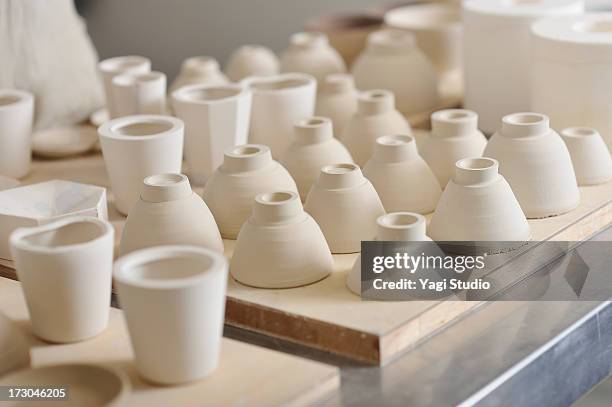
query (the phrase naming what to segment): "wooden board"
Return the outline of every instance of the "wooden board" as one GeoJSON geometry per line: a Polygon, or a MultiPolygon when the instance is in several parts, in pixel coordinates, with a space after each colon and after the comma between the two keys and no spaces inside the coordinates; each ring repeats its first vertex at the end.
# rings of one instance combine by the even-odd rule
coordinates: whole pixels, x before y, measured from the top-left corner
{"type": "MultiPolygon", "coordinates": [[[[229,278],[226,312],[226,323],[353,359],[372,364],[384,364],[451,322],[480,306],[482,302],[447,301],[376,302],[362,301],[345,287],[346,276],[357,255],[335,255],[335,272],[328,278],[309,286],[283,290],[263,290],[244,286],[229,278]]],[[[530,221],[534,240],[583,240],[612,222],[612,182],[601,186],[581,187],[581,205],[569,213],[555,217],[530,221]]],[[[35,163],[33,173],[24,181],[28,183],[53,178],[61,178],[108,186],[101,156],[92,156],[67,161],[53,162],[47,161],[35,163]]],[[[114,209],[112,202],[112,193],[109,193],[109,211],[111,219],[119,232],[124,219],[114,209]]],[[[0,274],[14,278],[14,270],[0,267],[0,274]]],[[[226,256],[231,257],[234,241],[226,241],[226,256]]]]}
{"type": "Polygon", "coordinates": [[[247,406],[312,405],[339,387],[340,381],[338,368],[223,338],[219,368],[211,375],[203,380],[179,386],[155,386],[141,379],[134,368],[133,357],[122,312],[112,308],[110,322],[106,331],[93,339],[71,344],[54,345],[39,340],[32,335],[26,307],[19,282],[0,278],[0,310],[25,330],[31,349],[32,366],[68,363],[90,363],[111,366],[123,370],[129,377],[132,388],[125,405],[132,406],[247,406]]]}

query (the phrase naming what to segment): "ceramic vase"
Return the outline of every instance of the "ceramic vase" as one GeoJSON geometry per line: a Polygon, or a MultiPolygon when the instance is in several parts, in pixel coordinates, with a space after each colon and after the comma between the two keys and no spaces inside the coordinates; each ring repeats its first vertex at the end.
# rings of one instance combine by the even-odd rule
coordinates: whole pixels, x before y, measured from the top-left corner
{"type": "Polygon", "coordinates": [[[184,86],[191,85],[222,85],[226,84],[230,81],[221,70],[219,64],[214,58],[207,56],[195,56],[185,59],[182,63],[179,74],[171,84],[170,93],[184,86]]]}
{"type": "Polygon", "coordinates": [[[354,63],[352,70],[358,90],[385,89],[392,91],[396,99],[397,109],[405,115],[409,115],[428,111],[436,107],[438,100],[438,84],[436,68],[417,47],[414,35],[408,32],[397,30],[380,30],[369,35],[367,47],[354,63]]]}
{"type": "Polygon", "coordinates": [[[319,116],[330,118],[333,125],[333,133],[337,138],[341,135],[345,127],[357,109],[357,105],[358,93],[355,87],[354,80],[352,76],[348,74],[332,74],[327,76],[321,84],[321,88],[317,96],[315,114],[319,116]]]}
{"type": "Polygon", "coordinates": [[[114,227],[106,221],[87,217],[71,217],[37,227],[16,229],[10,236],[11,249],[18,277],[24,292],[34,334],[46,341],[64,343],[79,341],[95,336],[106,328],[109,319],[114,239],[114,227]]]}
{"type": "Polygon", "coordinates": [[[203,185],[209,177],[223,161],[223,152],[233,146],[246,144],[248,136],[251,106],[251,92],[237,85],[228,84],[211,86],[203,85],[195,85],[183,87],[173,92],[172,97],[173,110],[177,116],[185,122],[185,154],[190,171],[189,176],[193,183],[203,185]]]}
{"type": "Polygon", "coordinates": [[[230,266],[230,272],[236,280],[246,285],[263,288],[291,288],[316,282],[326,277],[332,272],[333,262],[331,253],[321,230],[312,217],[304,211],[297,193],[289,191],[279,191],[256,195],[252,216],[244,224],[239,234],[230,266]]]}
{"type": "Polygon", "coordinates": [[[252,102],[249,143],[264,144],[270,148],[275,159],[281,157],[289,144],[293,133],[293,126],[296,121],[313,115],[315,106],[316,82],[313,76],[297,73],[292,73],[266,77],[250,77],[244,80],[243,84],[252,90],[252,102]]]}
{"type": "Polygon", "coordinates": [[[132,207],[138,200],[143,179],[152,175],[168,173],[180,173],[182,161],[184,124],[180,119],[166,116],[150,115],[134,115],[112,120],[102,125],[98,130],[100,138],[106,168],[115,200],[115,204],[119,212],[126,215],[132,207]]]}
{"type": "Polygon", "coordinates": [[[378,137],[372,158],[368,161],[363,170],[363,174],[374,186],[387,212],[414,212],[424,214],[433,212],[442,192],[438,180],[423,158],[418,154],[415,140],[412,136],[402,135],[393,135],[378,137]]]}
{"type": "Polygon", "coordinates": [[[534,59],[531,55],[531,45],[530,27],[536,20],[549,16],[576,15],[584,12],[584,0],[524,1],[492,0],[471,0],[463,3],[463,20],[464,34],[463,53],[465,90],[464,107],[479,113],[480,127],[487,135],[496,131],[503,116],[514,112],[530,111],[530,93],[533,87],[530,78],[530,72],[534,59]]]}
{"type": "Polygon", "coordinates": [[[177,384],[201,379],[211,374],[218,365],[224,318],[225,297],[228,271],[227,261],[222,254],[201,247],[185,246],[158,246],[133,252],[120,258],[114,265],[114,280],[116,284],[120,303],[124,313],[135,357],[136,367],[141,376],[150,381],[162,384],[177,384]]]}
{"type": "Polygon", "coordinates": [[[525,216],[509,184],[498,171],[499,165],[496,160],[489,158],[465,158],[457,162],[455,174],[446,186],[429,224],[429,235],[434,241],[447,242],[457,241],[464,242],[521,242],[530,240],[530,228],[525,216]]]}
{"type": "Polygon", "coordinates": [[[225,68],[225,73],[230,80],[234,82],[238,82],[247,77],[252,76],[267,76],[278,75],[280,68],[278,59],[274,52],[268,48],[258,45],[244,45],[233,52],[230,57],[225,68]]]}
{"type": "Polygon", "coordinates": [[[575,208],[579,203],[580,198],[575,174],[568,149],[559,135],[549,127],[549,117],[535,113],[515,113],[504,117],[501,130],[491,137],[484,152],[484,156],[498,160],[500,172],[510,184],[527,218],[542,218],[562,214],[575,208]]]}
{"type": "Polygon", "coordinates": [[[313,117],[296,122],[293,140],[280,161],[296,182],[301,199],[304,201],[313,183],[318,176],[323,166],[339,162],[352,162],[351,155],[341,142],[333,137],[331,120],[323,117],[313,117]]]}
{"type": "Polygon", "coordinates": [[[364,177],[359,167],[354,164],[345,163],[326,166],[322,168],[319,176],[309,192],[305,204],[305,210],[316,220],[324,234],[332,253],[354,253],[361,251],[361,241],[372,240],[376,234],[376,219],[385,213],[383,205],[375,189],[369,180],[364,177]]]}
{"type": "Polygon", "coordinates": [[[488,139],[478,130],[478,115],[472,111],[461,109],[448,109],[433,113],[431,117],[431,132],[424,142],[421,151],[422,155],[436,175],[442,187],[446,185],[455,172],[455,163],[462,158],[482,156],[488,139]]]}
{"type": "Polygon", "coordinates": [[[166,114],[166,76],[163,72],[151,72],[135,74],[129,73],[121,74],[114,77],[111,84],[112,90],[113,105],[117,117],[139,114],[156,114],[161,115],[166,114]]]}
{"type": "Polygon", "coordinates": [[[296,184],[287,170],[272,158],[270,150],[267,146],[249,144],[228,149],[225,153],[222,165],[215,171],[206,184],[203,193],[204,200],[212,212],[223,238],[230,239],[235,239],[243,224],[251,214],[253,202],[256,195],[267,192],[278,190],[298,191],[296,184]]]}
{"type": "Polygon", "coordinates": [[[280,55],[280,71],[284,73],[299,72],[312,75],[316,79],[318,83],[322,83],[327,75],[346,72],[346,67],[344,61],[338,52],[330,45],[327,37],[324,33],[314,32],[301,32],[292,35],[290,39],[290,46],[280,55]]]}
{"type": "Polygon", "coordinates": [[[98,69],[102,78],[105,96],[107,110],[110,118],[114,118],[118,117],[118,113],[114,104],[113,89],[112,81],[115,76],[125,73],[138,74],[142,74],[150,72],[151,68],[151,63],[150,59],[140,56],[121,56],[102,60],[98,65],[98,69]]]}
{"type": "Polygon", "coordinates": [[[34,109],[34,96],[29,92],[13,89],[0,89],[0,175],[15,178],[21,178],[27,175],[30,169],[32,148],[32,129],[34,109]]]}
{"type": "Polygon", "coordinates": [[[355,162],[360,165],[365,165],[372,155],[375,143],[377,138],[384,135],[403,134],[411,134],[411,129],[409,124],[405,118],[395,109],[395,101],[394,96],[391,92],[384,90],[374,90],[365,92],[359,96],[357,110],[346,126],[341,136],[341,140],[350,152],[355,162]]]}
{"type": "Polygon", "coordinates": [[[563,129],[560,134],[564,141],[570,154],[578,185],[581,186],[602,184],[612,180],[612,159],[610,153],[605,143],[598,132],[594,129],[581,127],[563,129]]]}
{"type": "Polygon", "coordinates": [[[130,211],[122,233],[120,248],[121,256],[139,249],[153,246],[168,245],[189,245],[203,247],[222,253],[224,249],[222,239],[212,214],[200,196],[193,192],[186,176],[181,174],[161,174],[148,177],[144,179],[139,200],[130,211]]]}

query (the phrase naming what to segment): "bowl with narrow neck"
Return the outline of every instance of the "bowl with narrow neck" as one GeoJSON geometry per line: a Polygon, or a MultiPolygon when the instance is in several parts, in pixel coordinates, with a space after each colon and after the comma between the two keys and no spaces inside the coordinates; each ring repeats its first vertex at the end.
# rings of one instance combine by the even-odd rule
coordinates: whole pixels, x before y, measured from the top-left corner
{"type": "Polygon", "coordinates": [[[574,127],[562,130],[560,133],[568,149],[576,175],[578,185],[594,185],[606,183],[612,180],[612,159],[609,151],[603,139],[597,130],[585,127],[574,127]]]}
{"type": "Polygon", "coordinates": [[[357,103],[358,93],[352,75],[346,74],[332,74],[327,76],[321,85],[321,89],[317,96],[315,114],[318,116],[328,117],[333,122],[333,132],[336,137],[340,137],[345,127],[357,109],[357,103]]]}
{"type": "Polygon", "coordinates": [[[233,52],[226,65],[225,72],[231,81],[237,82],[249,76],[264,76],[275,75],[279,73],[279,62],[277,57],[271,49],[258,45],[244,45],[233,52]]]}
{"type": "Polygon", "coordinates": [[[184,86],[197,84],[204,85],[220,85],[227,84],[230,80],[221,72],[219,64],[214,58],[207,56],[196,56],[185,59],[182,64],[180,72],[173,82],[170,88],[171,92],[184,86]]]}
{"type": "Polygon", "coordinates": [[[34,114],[34,95],[28,92],[15,89],[0,89],[0,175],[15,178],[21,178],[27,175],[30,169],[32,150],[32,130],[34,114]]]}

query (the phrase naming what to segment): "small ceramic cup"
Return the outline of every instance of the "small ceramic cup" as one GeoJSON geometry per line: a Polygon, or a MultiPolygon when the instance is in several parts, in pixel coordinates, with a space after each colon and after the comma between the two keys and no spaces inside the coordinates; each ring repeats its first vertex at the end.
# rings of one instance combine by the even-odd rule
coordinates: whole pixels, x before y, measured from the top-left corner
{"type": "Polygon", "coordinates": [[[123,73],[140,74],[149,72],[151,69],[151,63],[150,59],[140,56],[130,55],[132,56],[122,56],[106,59],[98,63],[98,69],[101,74],[109,117],[114,118],[118,117],[117,111],[113,102],[114,100],[113,96],[112,83],[114,77],[123,73]]]}
{"type": "Polygon", "coordinates": [[[153,72],[140,73],[136,74],[128,73],[117,75],[112,80],[112,90],[113,104],[116,110],[117,117],[138,114],[157,114],[162,115],[166,113],[166,89],[167,79],[165,73],[153,71],[153,72]]]}

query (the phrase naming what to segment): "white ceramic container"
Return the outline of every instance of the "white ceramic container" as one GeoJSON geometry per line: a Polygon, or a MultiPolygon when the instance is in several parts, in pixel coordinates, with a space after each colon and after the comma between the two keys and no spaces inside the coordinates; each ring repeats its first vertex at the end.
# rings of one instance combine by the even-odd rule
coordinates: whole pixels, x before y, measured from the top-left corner
{"type": "Polygon", "coordinates": [[[355,162],[360,165],[365,165],[372,155],[377,138],[384,135],[403,134],[411,134],[411,128],[408,122],[395,108],[395,100],[392,92],[384,90],[372,90],[364,92],[359,96],[357,110],[346,126],[341,136],[341,140],[349,150],[355,162]]]}
{"type": "Polygon", "coordinates": [[[282,158],[281,162],[296,182],[302,201],[304,201],[313,183],[318,176],[322,167],[338,162],[352,162],[352,157],[344,145],[333,137],[331,120],[323,117],[313,117],[296,122],[294,136],[292,141],[282,158]]]}
{"type": "Polygon", "coordinates": [[[180,119],[166,116],[152,115],[135,115],[115,119],[105,123],[98,130],[105,162],[115,200],[115,204],[119,212],[126,215],[138,199],[143,179],[147,176],[168,173],[180,173],[182,161],[184,124],[180,119]]]}
{"type": "Polygon", "coordinates": [[[317,95],[315,111],[315,115],[326,117],[332,120],[333,126],[333,132],[336,137],[340,137],[345,127],[357,110],[357,105],[358,93],[356,89],[353,77],[349,74],[331,74],[326,77],[320,85],[320,90],[317,95]]]}
{"type": "Polygon", "coordinates": [[[257,195],[253,208],[253,214],[243,226],[238,237],[230,266],[231,275],[238,281],[246,285],[263,288],[291,288],[316,282],[328,276],[333,271],[333,262],[331,253],[321,230],[312,217],[304,211],[297,193],[290,191],[279,191],[257,195]]]}
{"type": "Polygon", "coordinates": [[[248,77],[242,83],[252,90],[252,104],[249,139],[249,143],[262,144],[267,145],[275,158],[281,157],[290,142],[294,123],[298,120],[312,116],[314,112],[317,81],[312,76],[298,73],[290,73],[266,77],[248,77]]]}
{"type": "Polygon", "coordinates": [[[63,158],[85,153],[94,149],[94,147],[99,140],[96,128],[89,125],[78,125],[74,126],[59,127],[42,130],[34,133],[32,140],[32,149],[34,153],[39,156],[53,158],[63,158]]]}
{"type": "Polygon", "coordinates": [[[499,171],[509,183],[527,218],[542,218],[562,214],[575,208],[579,203],[580,198],[576,178],[568,149],[559,135],[549,127],[549,117],[535,113],[515,113],[504,117],[501,130],[493,135],[489,141],[483,155],[499,161],[499,171]]]}
{"type": "Polygon", "coordinates": [[[28,339],[19,325],[0,312],[0,377],[12,371],[28,367],[31,363],[30,354],[30,348],[28,339]]]}
{"type": "Polygon", "coordinates": [[[105,330],[108,323],[110,306],[114,237],[114,227],[106,221],[88,217],[72,217],[41,226],[30,228],[19,228],[10,235],[10,243],[18,277],[24,292],[34,334],[47,341],[65,343],[83,340],[94,336],[105,330]]]}
{"type": "Polygon", "coordinates": [[[464,37],[463,51],[465,88],[464,107],[479,112],[481,129],[488,134],[495,132],[503,116],[511,113],[530,110],[530,69],[533,63],[531,52],[530,26],[533,22],[547,16],[582,14],[584,7],[584,0],[549,0],[527,1],[489,0],[471,0],[463,2],[464,37]]]}
{"type": "Polygon", "coordinates": [[[200,196],[193,192],[186,176],[181,174],[162,174],[150,176],[144,179],[139,200],[130,211],[122,233],[120,248],[121,256],[139,249],[153,246],[168,245],[189,245],[203,247],[222,253],[224,249],[222,239],[212,214],[200,196]]]}
{"type": "Polygon", "coordinates": [[[470,158],[482,156],[488,139],[478,129],[478,116],[475,112],[463,109],[448,109],[435,112],[431,116],[431,132],[424,142],[420,151],[422,155],[436,175],[442,187],[446,185],[455,172],[455,163],[462,158],[470,158]]]}
{"type": "Polygon", "coordinates": [[[363,174],[374,186],[387,212],[414,212],[422,214],[433,212],[442,192],[440,185],[436,177],[425,161],[419,154],[417,150],[416,142],[412,136],[404,135],[393,135],[378,137],[372,158],[368,161],[363,170],[363,174]]]}
{"type": "Polygon", "coordinates": [[[135,357],[136,368],[142,377],[153,382],[163,384],[177,384],[201,379],[211,374],[218,365],[224,318],[225,298],[228,270],[227,261],[222,254],[203,248],[188,246],[159,246],[133,252],[120,258],[114,265],[114,279],[118,291],[119,301],[124,313],[135,357]]]}
{"type": "Polygon", "coordinates": [[[612,94],[606,90],[612,86],[612,13],[591,13],[572,17],[559,17],[542,20],[532,25],[532,49],[530,62],[531,74],[531,110],[543,112],[549,116],[552,124],[556,130],[576,126],[596,128],[612,152],[612,94]]]}
{"type": "Polygon", "coordinates": [[[405,31],[388,29],[375,32],[369,35],[367,47],[354,63],[352,70],[358,90],[387,89],[395,94],[397,109],[405,115],[425,112],[435,108],[438,102],[438,82],[436,69],[426,56],[417,47],[415,38],[413,34],[405,31]]]}
{"type": "Polygon", "coordinates": [[[288,171],[280,164],[272,159],[270,150],[267,146],[249,144],[228,149],[225,153],[223,164],[215,171],[206,184],[203,193],[204,200],[212,212],[223,238],[230,239],[235,239],[243,224],[252,213],[252,206],[256,195],[277,190],[288,190],[298,193],[297,186],[288,171]]]}
{"type": "Polygon", "coordinates": [[[229,79],[221,72],[219,64],[214,58],[207,56],[195,56],[185,59],[182,63],[179,74],[172,83],[170,93],[184,86],[191,85],[223,85],[228,83],[229,79]]]}
{"type": "Polygon", "coordinates": [[[560,134],[564,141],[570,154],[576,177],[579,186],[603,184],[612,180],[612,161],[611,154],[601,136],[594,128],[574,127],[562,130],[560,134]]]}
{"type": "Polygon", "coordinates": [[[113,104],[117,117],[139,114],[156,114],[161,115],[166,114],[166,75],[161,72],[154,71],[143,73],[126,73],[115,76],[111,81],[113,104]]]}
{"type": "Polygon", "coordinates": [[[16,229],[22,227],[33,227],[53,222],[65,217],[78,216],[88,216],[104,220],[108,218],[106,194],[106,188],[60,180],[54,180],[0,191],[0,259],[12,261],[9,245],[9,236],[16,229]]]}
{"type": "Polygon", "coordinates": [[[525,216],[510,186],[503,176],[498,173],[499,164],[496,160],[489,158],[466,158],[457,162],[455,175],[446,186],[429,224],[428,234],[434,241],[449,242],[455,241],[466,242],[521,242],[530,240],[530,228],[525,216]]]}
{"type": "Polygon", "coordinates": [[[225,69],[225,73],[232,82],[237,82],[249,76],[269,76],[278,74],[280,70],[278,57],[268,48],[258,45],[244,45],[234,51],[227,62],[225,69]]]}
{"type": "Polygon", "coordinates": [[[233,146],[247,144],[252,99],[250,91],[238,85],[229,84],[225,85],[193,85],[180,88],[172,93],[172,104],[175,115],[185,122],[185,156],[190,170],[189,175],[191,180],[194,184],[203,185],[209,177],[217,168],[222,163],[224,151],[233,146]]]}
{"type": "Polygon", "coordinates": [[[290,39],[290,46],[280,55],[280,71],[284,73],[299,72],[312,75],[320,84],[330,74],[346,72],[346,66],[340,54],[330,45],[327,37],[324,33],[316,32],[300,32],[292,35],[290,39]]]}
{"type": "Polygon", "coordinates": [[[319,176],[309,192],[304,206],[306,211],[316,220],[324,234],[332,253],[354,253],[361,251],[361,241],[372,240],[376,234],[376,219],[385,213],[383,205],[375,189],[369,180],[364,177],[359,167],[355,164],[344,163],[326,166],[322,168],[319,176]]]}
{"type": "Polygon", "coordinates": [[[115,76],[125,73],[140,74],[150,72],[151,68],[151,63],[150,59],[140,56],[120,56],[102,60],[98,65],[98,69],[102,78],[106,102],[109,118],[114,118],[119,117],[114,103],[112,81],[115,76]]]}
{"type": "Polygon", "coordinates": [[[21,178],[29,173],[31,161],[31,147],[32,129],[34,109],[34,97],[31,93],[24,91],[12,89],[0,89],[0,175],[7,176],[13,178],[21,178]]]}

